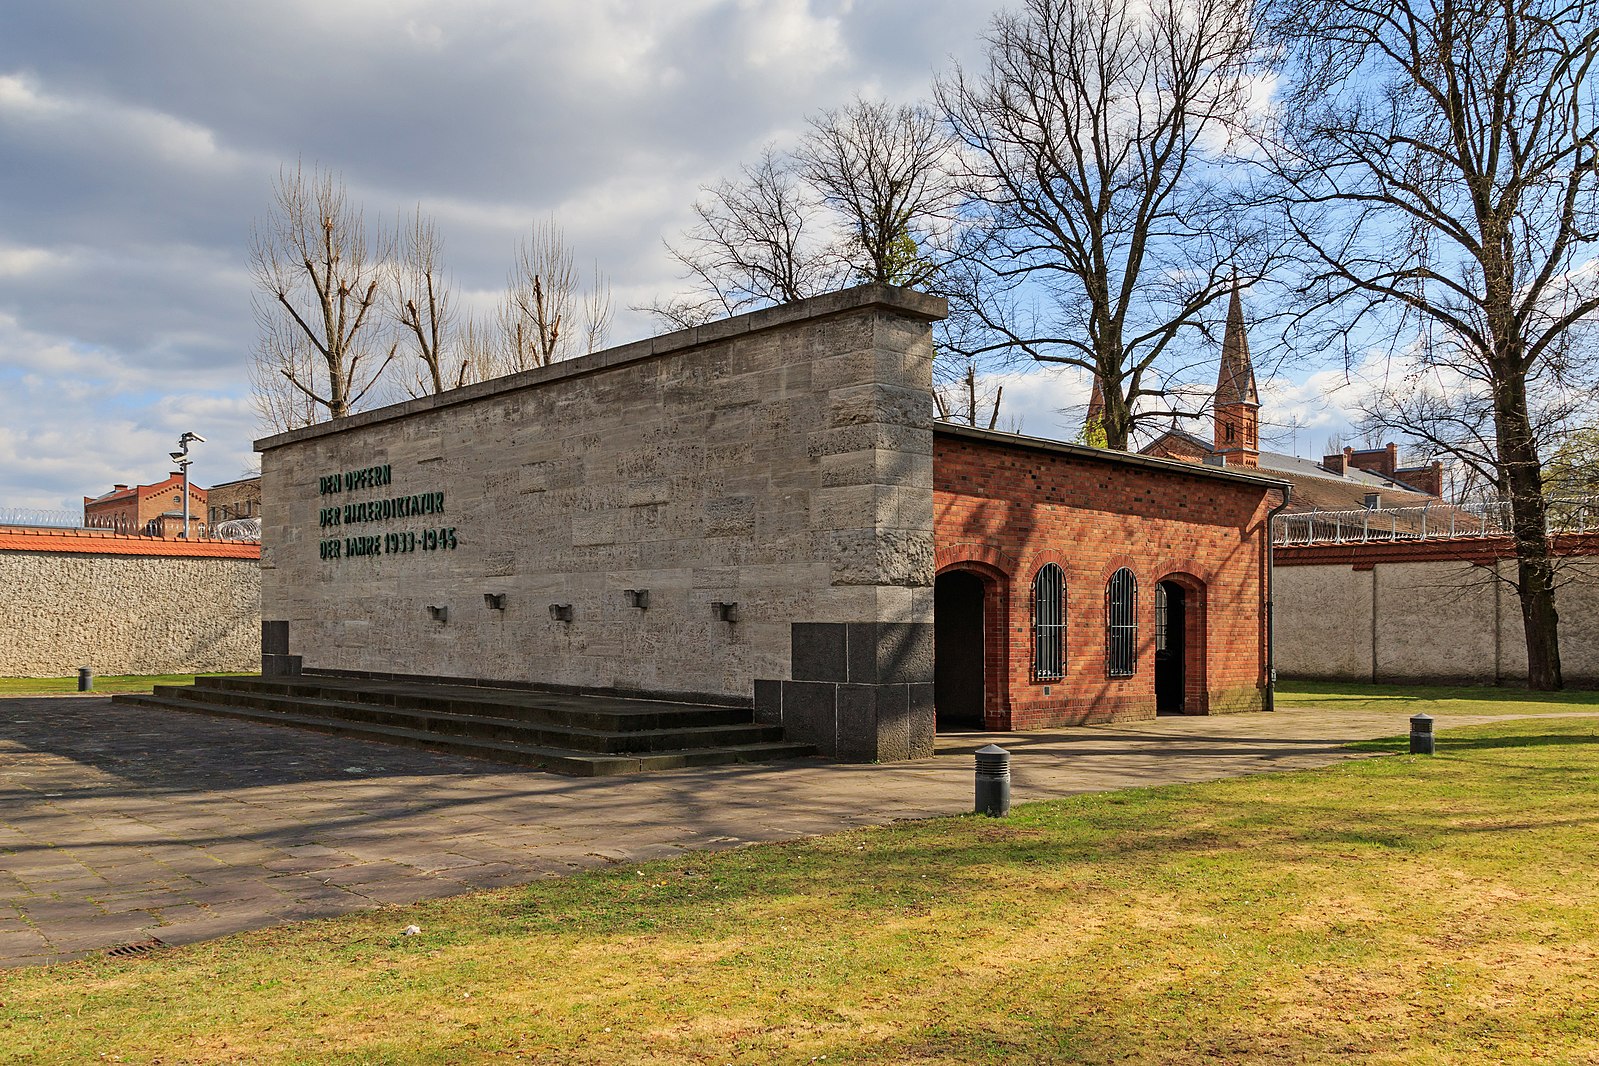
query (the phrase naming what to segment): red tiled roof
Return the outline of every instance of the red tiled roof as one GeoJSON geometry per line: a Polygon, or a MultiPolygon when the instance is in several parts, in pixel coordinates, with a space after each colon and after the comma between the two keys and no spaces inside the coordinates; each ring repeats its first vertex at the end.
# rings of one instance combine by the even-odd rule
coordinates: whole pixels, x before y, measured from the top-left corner
{"type": "Polygon", "coordinates": [[[89,530],[0,527],[0,551],[26,551],[89,554],[260,559],[260,543],[243,541],[197,540],[191,542],[153,537],[134,536],[89,530]]]}
{"type": "MultiPolygon", "coordinates": [[[[148,499],[182,486],[182,473],[173,473],[163,480],[149,484],[115,489],[97,497],[84,497],[85,505],[100,505],[139,498],[148,499]]],[[[203,500],[207,497],[207,490],[196,484],[191,484],[190,489],[191,495],[203,500]]]]}

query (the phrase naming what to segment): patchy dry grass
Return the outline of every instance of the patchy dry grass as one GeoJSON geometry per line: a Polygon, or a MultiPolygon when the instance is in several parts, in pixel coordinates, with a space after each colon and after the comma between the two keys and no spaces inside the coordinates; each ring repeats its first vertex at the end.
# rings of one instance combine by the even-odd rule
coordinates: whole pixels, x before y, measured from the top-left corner
{"type": "Polygon", "coordinates": [[[511,890],[246,934],[138,960],[107,960],[0,973],[0,1060],[17,1061],[440,1063],[511,1060],[568,1063],[842,1063],[1528,1062],[1599,1063],[1599,720],[1560,718],[1453,729],[1443,755],[1353,761],[1326,770],[1088,796],[1020,807],[1007,821],[950,818],[605,871],[511,890]]]}
{"type": "Polygon", "coordinates": [[[1276,704],[1279,708],[1308,707],[1364,712],[1401,712],[1407,715],[1426,713],[1434,717],[1466,715],[1539,715],[1565,713],[1599,714],[1599,691],[1575,690],[1548,693],[1507,686],[1405,686],[1360,684],[1341,682],[1284,681],[1277,688],[1276,704]]]}
{"type": "MultiPolygon", "coordinates": [[[[217,674],[123,675],[95,676],[93,683],[94,695],[138,692],[149,693],[155,685],[192,685],[197,676],[248,676],[241,674],[217,674]]],[[[0,696],[77,694],[77,676],[58,678],[0,678],[0,696]]]]}

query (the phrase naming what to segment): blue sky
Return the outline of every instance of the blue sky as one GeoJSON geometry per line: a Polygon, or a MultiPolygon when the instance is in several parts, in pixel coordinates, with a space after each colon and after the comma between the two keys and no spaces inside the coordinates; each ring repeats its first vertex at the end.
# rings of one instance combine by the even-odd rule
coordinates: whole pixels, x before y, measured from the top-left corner
{"type": "MultiPolygon", "coordinates": [[[[193,476],[204,485],[244,475],[257,429],[246,378],[254,327],[246,262],[252,220],[264,214],[277,168],[300,158],[338,170],[373,223],[420,203],[444,232],[447,264],[465,301],[486,301],[502,288],[517,239],[533,221],[554,214],[583,261],[595,260],[613,279],[616,344],[656,332],[647,317],[626,310],[676,291],[676,273],[660,242],[682,231],[699,186],[731,174],[767,141],[789,142],[808,115],[862,92],[904,101],[925,95],[933,71],[980,60],[980,34],[998,4],[983,0],[718,0],[462,3],[350,0],[259,5],[147,0],[136,5],[58,1],[9,5],[0,39],[0,507],[71,507],[115,483],[159,480],[181,431],[201,432],[193,476]]],[[[1273,421],[1302,420],[1297,450],[1315,454],[1344,421],[1326,394],[1342,377],[1315,379],[1306,366],[1265,387],[1273,421]]],[[[1070,435],[1086,383],[1047,372],[1009,382],[1006,413],[1030,433],[1070,435]]]]}

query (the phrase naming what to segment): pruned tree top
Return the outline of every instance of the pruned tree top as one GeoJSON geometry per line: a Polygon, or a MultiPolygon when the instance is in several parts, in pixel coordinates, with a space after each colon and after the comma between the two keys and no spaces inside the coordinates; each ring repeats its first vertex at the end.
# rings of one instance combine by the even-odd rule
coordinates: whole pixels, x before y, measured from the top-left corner
{"type": "Polygon", "coordinates": [[[287,391],[298,398],[274,395],[257,399],[262,417],[277,428],[294,428],[283,421],[307,423],[322,415],[334,419],[348,414],[373,389],[393,355],[377,339],[384,248],[369,241],[361,209],[350,202],[342,180],[327,170],[297,166],[281,169],[273,186],[272,210],[252,228],[250,264],[257,291],[253,302],[259,328],[253,377],[267,393],[287,391]]]}

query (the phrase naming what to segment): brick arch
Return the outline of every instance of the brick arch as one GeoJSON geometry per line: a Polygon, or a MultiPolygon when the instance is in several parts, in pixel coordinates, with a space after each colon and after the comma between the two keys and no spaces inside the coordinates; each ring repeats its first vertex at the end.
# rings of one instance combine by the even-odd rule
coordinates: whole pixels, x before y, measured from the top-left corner
{"type": "Polygon", "coordinates": [[[1029,556],[1030,567],[1029,576],[1034,575],[1045,565],[1052,562],[1059,566],[1069,574],[1071,570],[1070,559],[1066,554],[1054,548],[1046,547],[1033,551],[1029,556]]]}
{"type": "Polygon", "coordinates": [[[1160,559],[1150,572],[1161,575],[1154,580],[1182,579],[1207,586],[1211,580],[1211,569],[1200,565],[1198,561],[1190,557],[1176,558],[1169,557],[1160,559]]]}
{"type": "Polygon", "coordinates": [[[983,709],[984,726],[988,729],[1001,730],[1011,728],[1009,668],[1011,654],[1010,617],[1013,607],[1013,576],[1018,565],[1013,557],[988,545],[976,544],[957,544],[937,549],[935,556],[937,576],[960,571],[972,573],[982,581],[984,588],[983,632],[984,636],[983,665],[985,679],[983,709]]]}
{"type": "Polygon", "coordinates": [[[978,542],[958,542],[938,546],[935,551],[935,573],[966,567],[977,570],[987,567],[995,576],[1008,581],[1021,567],[1016,557],[989,544],[978,542]]]}
{"type": "Polygon", "coordinates": [[[1099,589],[1102,594],[1111,577],[1119,570],[1124,568],[1132,571],[1141,589],[1147,580],[1147,569],[1140,566],[1140,560],[1133,555],[1121,554],[1108,557],[1105,561],[1098,577],[1099,589]]]}
{"type": "Polygon", "coordinates": [[[1187,715],[1209,715],[1208,664],[1208,582],[1188,569],[1170,569],[1163,567],[1155,571],[1161,575],[1150,583],[1150,604],[1154,602],[1155,589],[1163,582],[1175,584],[1184,591],[1183,674],[1183,713],[1187,715]]]}

